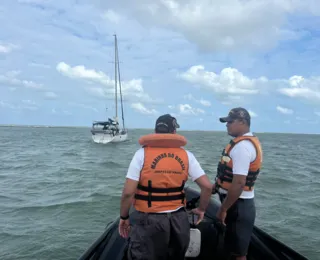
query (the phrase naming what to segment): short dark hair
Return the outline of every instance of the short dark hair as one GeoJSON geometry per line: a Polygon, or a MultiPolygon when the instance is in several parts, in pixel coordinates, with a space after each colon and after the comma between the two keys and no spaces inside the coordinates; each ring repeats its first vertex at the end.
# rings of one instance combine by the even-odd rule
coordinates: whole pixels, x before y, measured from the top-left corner
{"type": "Polygon", "coordinates": [[[180,126],[177,122],[176,118],[171,116],[170,114],[165,114],[161,116],[156,120],[155,128],[155,132],[158,133],[172,133],[178,128],[180,128],[180,126]]]}

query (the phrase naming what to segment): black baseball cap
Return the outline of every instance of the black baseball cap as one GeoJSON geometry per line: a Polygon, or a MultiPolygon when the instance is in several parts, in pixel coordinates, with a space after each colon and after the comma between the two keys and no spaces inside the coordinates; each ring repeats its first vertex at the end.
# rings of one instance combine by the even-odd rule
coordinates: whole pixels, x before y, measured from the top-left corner
{"type": "Polygon", "coordinates": [[[245,120],[250,126],[251,117],[248,111],[245,109],[241,107],[239,107],[231,109],[228,115],[229,116],[219,118],[220,122],[224,123],[229,122],[231,122],[237,119],[241,120],[245,120]]]}
{"type": "Polygon", "coordinates": [[[177,122],[176,118],[171,116],[170,114],[164,114],[157,119],[155,126],[155,132],[158,133],[171,133],[178,128],[180,128],[180,126],[177,122]]]}

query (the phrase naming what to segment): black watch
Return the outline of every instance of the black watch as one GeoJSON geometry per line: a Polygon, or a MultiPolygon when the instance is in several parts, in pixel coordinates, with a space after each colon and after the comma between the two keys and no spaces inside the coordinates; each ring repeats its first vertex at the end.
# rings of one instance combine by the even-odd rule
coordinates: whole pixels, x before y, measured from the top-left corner
{"type": "Polygon", "coordinates": [[[129,219],[129,215],[125,216],[127,217],[120,216],[120,219],[125,220],[129,219]]]}

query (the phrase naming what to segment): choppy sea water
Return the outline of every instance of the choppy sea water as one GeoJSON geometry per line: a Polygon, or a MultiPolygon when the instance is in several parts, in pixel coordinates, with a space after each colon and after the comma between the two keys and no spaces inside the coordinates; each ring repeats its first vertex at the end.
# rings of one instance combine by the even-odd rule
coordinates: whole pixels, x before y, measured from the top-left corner
{"type": "MultiPolygon", "coordinates": [[[[0,127],[0,260],[42,260],[49,259],[62,260],[77,259],[103,231],[108,222],[118,216],[121,191],[128,166],[134,153],[139,147],[137,139],[149,130],[130,130],[130,141],[121,144],[101,145],[92,143],[89,128],[43,128],[21,127],[0,127]]],[[[256,186],[256,193],[257,216],[256,225],[278,239],[311,259],[320,259],[320,161],[318,149],[320,142],[320,135],[276,134],[265,134],[258,134],[264,149],[264,167],[256,186]]],[[[217,164],[222,149],[229,140],[225,132],[182,132],[189,140],[187,148],[193,152],[213,182],[217,164]]],[[[189,186],[197,188],[194,184],[189,182],[189,186]]]]}

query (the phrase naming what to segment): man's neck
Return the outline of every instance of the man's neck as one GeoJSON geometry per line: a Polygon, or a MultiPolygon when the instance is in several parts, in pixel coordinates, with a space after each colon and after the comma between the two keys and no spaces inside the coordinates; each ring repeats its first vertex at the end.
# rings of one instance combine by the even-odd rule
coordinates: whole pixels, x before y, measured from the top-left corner
{"type": "Polygon", "coordinates": [[[238,135],[234,137],[239,137],[249,133],[251,132],[250,129],[246,129],[248,130],[243,131],[238,134],[236,134],[238,135]]]}

